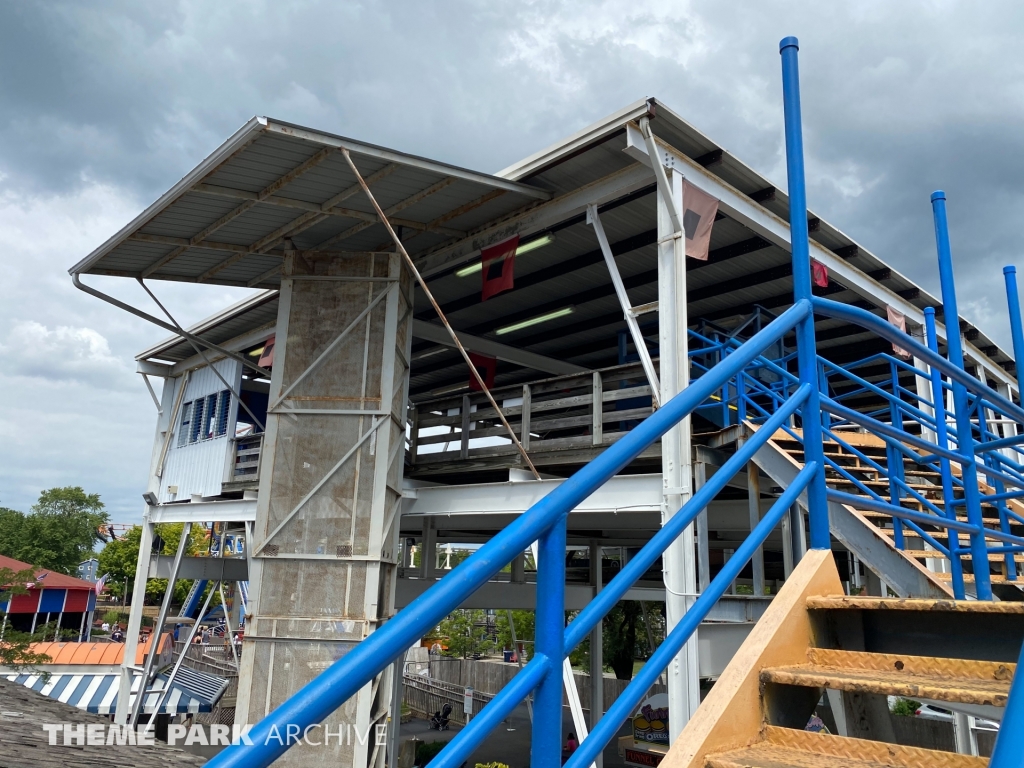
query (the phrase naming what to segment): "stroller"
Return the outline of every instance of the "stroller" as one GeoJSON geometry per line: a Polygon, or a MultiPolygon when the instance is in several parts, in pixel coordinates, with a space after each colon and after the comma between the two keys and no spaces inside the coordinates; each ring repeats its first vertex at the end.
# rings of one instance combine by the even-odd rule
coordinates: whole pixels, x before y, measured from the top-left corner
{"type": "Polygon", "coordinates": [[[444,731],[449,730],[450,717],[452,710],[452,705],[449,703],[445,703],[440,711],[431,716],[430,721],[430,728],[440,731],[444,731]]]}

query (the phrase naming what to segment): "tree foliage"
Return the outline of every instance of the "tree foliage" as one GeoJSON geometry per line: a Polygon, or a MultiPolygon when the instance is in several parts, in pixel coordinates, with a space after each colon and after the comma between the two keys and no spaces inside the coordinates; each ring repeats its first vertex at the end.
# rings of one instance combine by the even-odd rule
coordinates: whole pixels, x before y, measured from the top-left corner
{"type": "MultiPolygon", "coordinates": [[[[108,587],[111,595],[119,599],[125,599],[124,589],[127,578],[129,600],[133,589],[142,531],[141,526],[134,526],[119,539],[109,543],[99,555],[99,574],[109,574],[108,587]]],[[[184,523],[168,523],[155,526],[157,536],[162,543],[162,553],[170,555],[176,552],[180,542],[184,523]]],[[[206,549],[207,544],[204,531],[200,526],[193,526],[186,550],[186,555],[197,555],[206,549]]],[[[146,588],[146,596],[150,599],[160,599],[166,590],[167,579],[149,579],[146,588]]],[[[181,602],[187,595],[189,585],[186,581],[178,581],[175,591],[175,600],[181,602]]]]}
{"type": "Polygon", "coordinates": [[[448,615],[438,626],[437,635],[443,639],[447,648],[444,655],[465,658],[475,654],[485,654],[494,649],[494,642],[488,631],[486,613],[482,610],[467,610],[459,609],[448,615]]]}
{"type": "Polygon", "coordinates": [[[0,507],[0,554],[43,568],[71,575],[77,574],[77,566],[91,555],[96,544],[102,540],[99,531],[100,526],[110,521],[99,495],[86,493],[81,487],[70,486],[44,490],[29,514],[0,507]]]}

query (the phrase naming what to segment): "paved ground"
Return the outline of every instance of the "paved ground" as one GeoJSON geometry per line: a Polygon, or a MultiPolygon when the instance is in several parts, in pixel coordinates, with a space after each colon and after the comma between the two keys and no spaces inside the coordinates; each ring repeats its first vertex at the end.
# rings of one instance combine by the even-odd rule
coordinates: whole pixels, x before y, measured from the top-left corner
{"type": "MultiPolygon", "coordinates": [[[[468,762],[469,768],[479,763],[502,762],[513,768],[529,768],[531,726],[526,708],[524,703],[514,711],[511,717],[491,733],[482,746],[475,751],[468,762]]],[[[449,731],[440,732],[430,729],[428,721],[415,718],[401,727],[400,737],[403,741],[413,738],[426,742],[441,741],[447,742],[457,734],[461,726],[453,725],[449,731]]],[[[615,739],[604,752],[604,768],[624,768],[625,764],[617,753],[615,739]]],[[[568,709],[563,708],[563,736],[574,729],[568,709]]],[[[624,735],[629,732],[625,726],[618,735],[624,735]]]]}

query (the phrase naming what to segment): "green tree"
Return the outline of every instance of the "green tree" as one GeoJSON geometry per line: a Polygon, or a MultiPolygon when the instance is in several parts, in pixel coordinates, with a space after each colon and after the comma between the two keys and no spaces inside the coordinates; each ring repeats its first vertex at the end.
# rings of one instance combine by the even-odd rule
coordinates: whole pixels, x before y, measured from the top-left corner
{"type": "MultiPolygon", "coordinates": [[[[124,590],[126,579],[129,586],[128,600],[130,600],[133,589],[142,531],[141,526],[133,526],[121,538],[107,544],[99,555],[98,573],[109,575],[108,587],[111,594],[118,599],[125,599],[124,590]]],[[[155,525],[155,534],[163,542],[162,553],[173,555],[177,550],[184,526],[182,522],[155,525]]],[[[186,550],[186,555],[198,555],[207,549],[206,531],[200,526],[194,524],[186,550]]],[[[159,600],[166,591],[167,579],[149,579],[146,586],[147,599],[159,600]]],[[[190,587],[188,582],[179,580],[176,585],[174,599],[179,602],[184,600],[190,587]]],[[[215,597],[213,604],[218,602],[215,597]]]]}
{"type": "Polygon", "coordinates": [[[450,614],[438,626],[437,635],[443,639],[447,648],[444,655],[465,658],[474,654],[485,654],[494,648],[494,643],[488,632],[485,612],[481,610],[467,610],[459,609],[450,614]]]}
{"type": "Polygon", "coordinates": [[[77,566],[91,555],[96,544],[102,540],[98,527],[110,521],[98,494],[88,494],[79,486],[44,490],[37,503],[27,515],[15,510],[0,509],[0,553],[38,567],[73,575],[77,573],[77,566]]]}

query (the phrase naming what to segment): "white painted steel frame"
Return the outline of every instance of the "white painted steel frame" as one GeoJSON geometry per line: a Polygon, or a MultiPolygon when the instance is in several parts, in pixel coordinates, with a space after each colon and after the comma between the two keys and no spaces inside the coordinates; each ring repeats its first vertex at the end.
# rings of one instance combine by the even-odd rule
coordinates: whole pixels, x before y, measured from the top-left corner
{"type": "MultiPolygon", "coordinates": [[[[790,236],[788,223],[765,208],[667,143],[654,137],[663,164],[685,174],[688,182],[719,200],[719,210],[755,233],[788,252],[790,248],[790,236]]],[[[892,306],[905,315],[908,320],[922,326],[924,322],[923,311],[812,239],[810,245],[812,257],[827,267],[831,275],[848,288],[877,307],[892,306]]],[[[645,138],[637,126],[630,124],[626,126],[626,153],[640,162],[650,166],[649,154],[645,138]]],[[[996,380],[1017,387],[1012,376],[995,364],[969,342],[965,342],[965,353],[980,361],[990,375],[996,380]]],[[[947,339],[945,326],[937,324],[937,332],[941,341],[947,339]]]]}
{"type": "MultiPolygon", "coordinates": [[[[689,385],[687,294],[685,240],[675,225],[682,220],[683,202],[683,176],[670,169],[665,174],[665,184],[659,186],[657,199],[658,269],[661,399],[665,403],[689,385]]],[[[676,514],[692,495],[692,472],[691,423],[688,415],[662,437],[663,524],[676,514]]],[[[666,550],[663,556],[664,579],[666,588],[666,633],[671,632],[696,599],[696,567],[694,561],[694,526],[692,522],[666,550]]],[[[670,743],[672,743],[700,705],[698,650],[697,638],[692,637],[667,668],[669,707],[675,714],[670,721],[670,743]]]]}
{"type": "Polygon", "coordinates": [[[660,407],[660,382],[648,349],[636,319],[636,313],[633,308],[622,280],[612,251],[599,216],[596,204],[587,205],[587,221],[593,228],[598,241],[626,322],[646,375],[651,386],[655,407],[660,407]]]}

